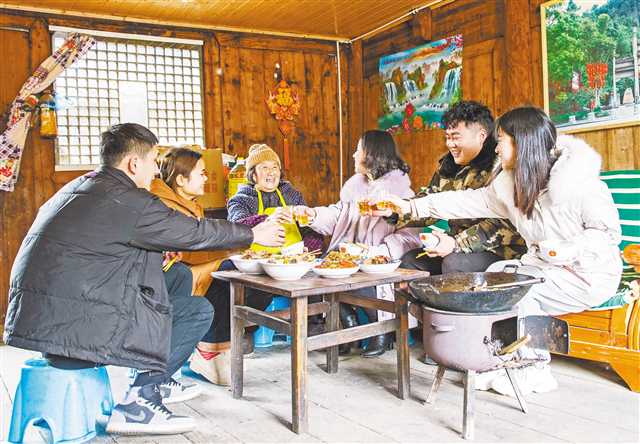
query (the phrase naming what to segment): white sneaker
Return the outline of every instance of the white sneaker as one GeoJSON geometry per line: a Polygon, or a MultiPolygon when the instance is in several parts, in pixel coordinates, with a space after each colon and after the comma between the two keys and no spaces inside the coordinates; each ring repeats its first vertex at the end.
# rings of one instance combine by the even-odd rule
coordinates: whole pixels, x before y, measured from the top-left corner
{"type": "Polygon", "coordinates": [[[187,401],[196,397],[202,393],[202,390],[200,386],[196,384],[192,384],[186,385],[172,378],[168,382],[161,384],[159,388],[162,398],[163,404],[168,404],[187,401]]]}
{"type": "Polygon", "coordinates": [[[475,379],[475,390],[487,391],[491,389],[491,385],[494,380],[504,374],[506,376],[505,370],[494,370],[492,371],[484,372],[476,374],[475,379]]]}
{"type": "Polygon", "coordinates": [[[224,386],[230,386],[230,351],[221,352],[216,356],[209,360],[204,359],[198,350],[196,348],[190,359],[190,367],[192,371],[202,376],[213,384],[224,386]]]}
{"type": "Polygon", "coordinates": [[[154,384],[131,387],[124,400],[115,406],[106,426],[107,433],[128,434],[178,434],[192,431],[196,425],[194,419],[186,416],[175,415],[163,405],[159,387],[154,384]]]}
{"type": "MultiPolygon", "coordinates": [[[[552,391],[558,387],[558,383],[551,373],[550,365],[545,364],[540,366],[534,365],[523,368],[513,370],[512,373],[516,379],[519,388],[523,396],[533,392],[540,393],[544,393],[552,391]]],[[[491,388],[495,391],[506,396],[515,397],[515,393],[512,385],[506,373],[491,382],[491,388]]]]}

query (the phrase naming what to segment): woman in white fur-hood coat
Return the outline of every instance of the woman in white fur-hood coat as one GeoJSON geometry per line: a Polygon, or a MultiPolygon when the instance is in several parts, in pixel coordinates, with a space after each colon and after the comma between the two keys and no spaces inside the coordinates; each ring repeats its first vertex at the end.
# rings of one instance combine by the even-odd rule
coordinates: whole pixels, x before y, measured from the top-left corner
{"type": "MultiPolygon", "coordinates": [[[[480,189],[438,193],[412,200],[391,199],[404,213],[411,212],[413,217],[436,217],[444,219],[485,217],[508,218],[528,244],[528,252],[518,261],[503,261],[492,264],[487,271],[501,271],[506,264],[517,262],[521,273],[546,278],[544,283],[534,285],[518,305],[519,316],[558,314],[581,311],[599,305],[614,295],[620,280],[622,265],[618,247],[621,237],[618,215],[608,188],[599,178],[600,156],[582,140],[568,136],[557,137],[555,126],[542,110],[530,106],[509,111],[499,118],[496,123],[501,170],[488,186],[480,189]],[[538,244],[544,241],[562,241],[558,251],[571,252],[563,264],[551,263],[538,254],[538,244]]],[[[518,351],[521,357],[545,362],[514,370],[521,394],[552,391],[558,386],[550,371],[548,350],[535,350],[525,346],[518,351]]],[[[499,372],[484,372],[476,378],[475,388],[483,390],[490,388],[500,393],[515,396],[510,377],[499,372]]]]}
{"type": "MultiPolygon", "coordinates": [[[[601,159],[596,151],[580,139],[563,135],[556,138],[555,127],[545,113],[537,108],[525,107],[509,111],[496,122],[499,143],[497,149],[500,156],[502,169],[489,186],[481,189],[439,193],[411,201],[407,207],[418,217],[438,217],[444,219],[476,217],[509,218],[527,243],[529,250],[521,259],[520,273],[546,277],[546,283],[534,285],[518,307],[521,315],[558,314],[581,311],[599,305],[614,296],[620,281],[622,266],[618,247],[621,237],[619,218],[609,190],[599,178],[601,159]],[[537,245],[544,240],[564,241],[575,254],[569,264],[558,265],[547,262],[537,253],[537,245]]],[[[502,270],[505,262],[497,262],[488,271],[502,270]]]]}

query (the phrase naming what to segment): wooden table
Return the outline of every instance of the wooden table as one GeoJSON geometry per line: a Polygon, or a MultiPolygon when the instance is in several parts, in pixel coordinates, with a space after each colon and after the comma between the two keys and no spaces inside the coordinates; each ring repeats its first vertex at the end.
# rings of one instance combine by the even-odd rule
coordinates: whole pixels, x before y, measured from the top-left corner
{"type": "Polygon", "coordinates": [[[277,281],[265,275],[249,275],[234,271],[213,272],[214,278],[231,282],[231,385],[234,398],[241,398],[243,390],[243,366],[242,337],[246,326],[263,325],[291,338],[292,422],[292,430],[298,434],[308,431],[307,390],[306,386],[308,359],[307,352],[326,348],[326,372],[335,373],[338,369],[338,345],[381,334],[395,331],[396,335],[398,378],[398,398],[403,399],[409,396],[410,387],[409,374],[408,321],[408,306],[406,298],[401,292],[396,292],[395,302],[358,296],[348,293],[354,290],[386,284],[403,284],[430,275],[423,271],[399,269],[392,273],[379,275],[359,272],[347,278],[331,279],[319,277],[311,272],[297,281],[277,281]],[[340,330],[339,302],[394,313],[396,318],[340,330]],[[246,288],[260,289],[276,295],[281,295],[291,299],[291,309],[267,313],[244,305],[246,288]],[[307,316],[326,312],[326,333],[307,338],[307,316]],[[308,296],[323,295],[323,302],[308,304],[308,296]]]}

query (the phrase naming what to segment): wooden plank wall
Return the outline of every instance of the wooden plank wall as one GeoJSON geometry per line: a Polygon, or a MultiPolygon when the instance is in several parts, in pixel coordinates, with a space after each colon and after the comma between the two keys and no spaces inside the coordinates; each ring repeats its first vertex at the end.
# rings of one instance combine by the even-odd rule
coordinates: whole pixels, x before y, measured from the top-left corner
{"type": "MultiPolygon", "coordinates": [[[[34,218],[38,209],[54,191],[53,174],[54,155],[52,142],[32,134],[28,137],[21,165],[20,176],[15,191],[11,193],[0,192],[0,322],[4,325],[7,306],[10,267],[24,237],[34,218]]],[[[46,24],[41,20],[24,17],[9,17],[0,15],[0,60],[11,62],[0,64],[0,111],[3,115],[0,131],[4,129],[6,123],[5,112],[24,81],[51,51],[46,24]]]]}
{"type": "MultiPolygon", "coordinates": [[[[335,44],[317,41],[166,28],[13,12],[0,9],[0,58],[12,62],[0,64],[0,112],[5,111],[28,76],[51,52],[49,24],[102,30],[198,39],[203,40],[205,138],[207,147],[221,147],[229,153],[246,154],[249,144],[265,141],[281,154],[283,143],[275,120],[269,113],[264,101],[274,84],[274,64],[280,63],[284,78],[293,81],[299,89],[302,100],[302,108],[291,143],[291,170],[287,176],[312,205],[330,204],[337,199],[340,188],[336,49],[335,44]],[[218,66],[222,68],[222,75],[216,74],[218,66]]],[[[84,173],[74,171],[54,172],[54,146],[52,141],[40,138],[37,131],[32,131],[27,142],[18,184],[14,193],[0,193],[0,331],[6,315],[9,275],[16,252],[40,205],[67,182],[84,173]]],[[[348,60],[344,59],[342,64],[343,92],[346,96],[349,77],[348,60]]],[[[350,115],[344,110],[345,129],[350,115]]]]}
{"type": "MultiPolygon", "coordinates": [[[[539,6],[544,0],[457,0],[452,3],[432,11],[432,23],[433,41],[461,32],[464,42],[462,80],[463,98],[479,100],[489,105],[496,116],[516,106],[531,104],[543,107],[540,23],[539,6]]],[[[417,46],[425,42],[413,36],[411,22],[406,22],[371,38],[363,43],[363,108],[365,128],[376,128],[380,109],[381,86],[378,75],[379,57],[417,46]]],[[[575,133],[593,146],[603,155],[603,169],[640,169],[640,125],[630,127],[575,133]]],[[[425,131],[395,136],[404,157],[412,167],[412,181],[414,188],[426,184],[434,171],[438,159],[446,150],[441,129],[425,131]]]]}
{"type": "Polygon", "coordinates": [[[219,101],[222,131],[223,148],[227,152],[246,156],[248,147],[254,143],[267,143],[283,157],[283,143],[277,122],[270,114],[264,102],[268,91],[273,88],[276,63],[280,66],[283,77],[288,80],[298,89],[302,104],[301,112],[296,121],[296,128],[289,147],[291,169],[286,176],[312,204],[325,204],[335,201],[340,185],[338,170],[339,160],[338,141],[337,67],[335,45],[325,43],[301,43],[294,45],[278,38],[279,47],[262,39],[226,34],[217,34],[222,71],[222,83],[219,101]]]}

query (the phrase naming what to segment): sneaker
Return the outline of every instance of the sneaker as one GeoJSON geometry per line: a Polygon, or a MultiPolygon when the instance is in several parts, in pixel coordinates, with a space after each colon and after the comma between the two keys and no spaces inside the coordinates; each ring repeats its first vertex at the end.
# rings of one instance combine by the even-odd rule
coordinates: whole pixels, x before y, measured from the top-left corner
{"type": "Polygon", "coordinates": [[[192,431],[196,424],[193,418],[174,414],[164,406],[158,385],[151,384],[131,387],[124,400],[115,406],[106,426],[106,433],[129,434],[178,434],[192,431]]]}
{"type": "Polygon", "coordinates": [[[211,359],[205,359],[202,355],[199,350],[196,349],[190,359],[190,367],[192,371],[200,375],[213,384],[224,386],[230,386],[230,351],[221,352],[211,359]]]}
{"type": "Polygon", "coordinates": [[[438,366],[439,364],[427,355],[425,354],[418,360],[421,362],[427,365],[438,366]]]}
{"type": "Polygon", "coordinates": [[[492,388],[492,384],[494,380],[503,376],[506,378],[506,372],[503,370],[494,370],[476,374],[475,379],[475,390],[486,391],[490,390],[492,388]]]}
{"type": "MultiPolygon", "coordinates": [[[[523,396],[533,392],[540,393],[544,393],[552,391],[558,387],[558,383],[551,373],[550,365],[546,364],[541,366],[535,365],[529,366],[524,368],[514,369],[512,373],[516,379],[520,390],[523,396]]],[[[511,383],[506,373],[491,381],[491,388],[495,391],[506,396],[515,397],[515,392],[511,383]]]]}
{"type": "Polygon", "coordinates": [[[168,382],[161,384],[159,388],[162,398],[164,404],[168,404],[187,401],[196,397],[202,393],[201,387],[196,384],[191,384],[187,385],[180,382],[173,378],[171,378],[168,382]]]}

